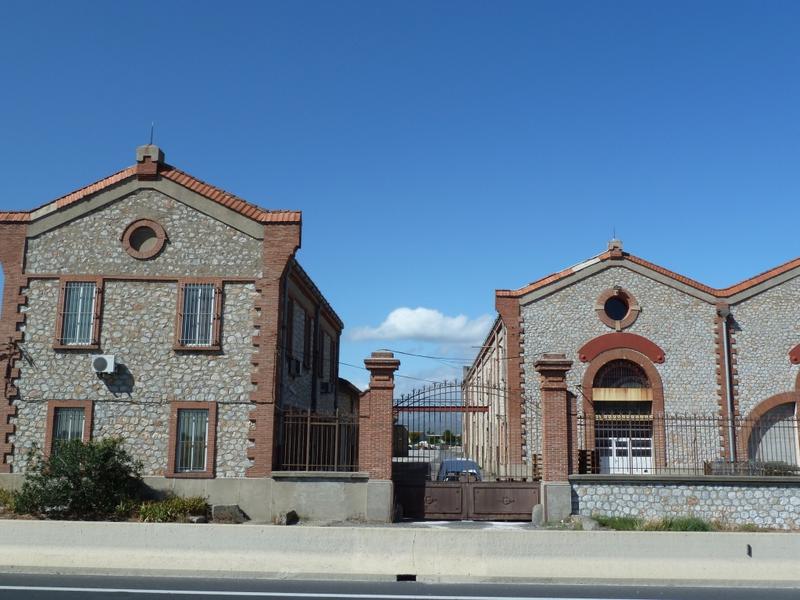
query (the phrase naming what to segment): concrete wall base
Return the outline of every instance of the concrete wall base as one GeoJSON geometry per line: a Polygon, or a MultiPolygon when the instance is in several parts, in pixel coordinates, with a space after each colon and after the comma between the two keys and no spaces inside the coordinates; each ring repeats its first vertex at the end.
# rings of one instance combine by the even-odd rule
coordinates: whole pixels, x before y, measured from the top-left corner
{"type": "Polygon", "coordinates": [[[558,522],[569,518],[572,512],[572,489],[569,482],[546,482],[542,481],[541,490],[544,508],[544,520],[548,523],[558,522]]]}
{"type": "MultiPolygon", "coordinates": [[[[275,472],[271,478],[176,479],[161,477],[144,477],[144,482],[156,495],[204,496],[210,504],[237,504],[253,522],[260,523],[277,522],[281,515],[293,509],[304,522],[327,522],[348,521],[389,523],[392,519],[393,509],[393,487],[391,481],[371,480],[363,473],[335,473],[275,472]]],[[[25,476],[20,474],[0,474],[0,488],[14,490],[21,486],[25,476]]]]}

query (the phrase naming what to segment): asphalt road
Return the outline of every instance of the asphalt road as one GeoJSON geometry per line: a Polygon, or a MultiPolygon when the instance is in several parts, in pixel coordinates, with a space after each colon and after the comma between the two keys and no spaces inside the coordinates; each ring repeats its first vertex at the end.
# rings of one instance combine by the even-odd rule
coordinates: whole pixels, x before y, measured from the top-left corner
{"type": "Polygon", "coordinates": [[[531,598],[558,600],[564,599],[699,600],[785,600],[799,598],[800,590],[780,589],[636,586],[509,584],[433,584],[413,582],[306,581],[180,578],[119,577],[110,576],[0,574],[0,600],[58,600],[143,599],[152,600],[252,598],[299,600],[446,600],[521,600],[531,598]]]}

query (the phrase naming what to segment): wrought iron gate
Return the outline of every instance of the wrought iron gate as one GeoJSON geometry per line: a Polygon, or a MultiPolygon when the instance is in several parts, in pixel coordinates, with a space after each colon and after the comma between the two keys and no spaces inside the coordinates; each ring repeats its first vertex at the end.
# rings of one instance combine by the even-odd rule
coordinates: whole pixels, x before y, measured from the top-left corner
{"type": "Polygon", "coordinates": [[[466,385],[457,381],[437,383],[401,396],[394,401],[393,461],[393,476],[396,502],[405,517],[415,518],[495,520],[530,520],[532,507],[539,502],[539,479],[535,461],[517,457],[510,451],[511,440],[508,419],[508,395],[505,389],[497,386],[474,384],[466,385]]]}

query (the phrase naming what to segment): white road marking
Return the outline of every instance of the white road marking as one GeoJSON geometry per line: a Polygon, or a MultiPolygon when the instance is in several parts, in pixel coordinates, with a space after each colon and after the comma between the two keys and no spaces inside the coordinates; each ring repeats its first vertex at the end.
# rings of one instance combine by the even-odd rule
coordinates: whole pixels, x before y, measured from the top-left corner
{"type": "MultiPolygon", "coordinates": [[[[64,587],[32,586],[0,586],[0,591],[30,591],[121,594],[171,595],[182,596],[190,595],[213,596],[246,597],[355,599],[394,600],[610,600],[606,599],[584,597],[574,598],[559,597],[475,596],[440,595],[369,594],[277,592],[206,590],[185,590],[118,588],[64,587]]],[[[613,599],[617,600],[634,600],[632,599],[613,599]]]]}

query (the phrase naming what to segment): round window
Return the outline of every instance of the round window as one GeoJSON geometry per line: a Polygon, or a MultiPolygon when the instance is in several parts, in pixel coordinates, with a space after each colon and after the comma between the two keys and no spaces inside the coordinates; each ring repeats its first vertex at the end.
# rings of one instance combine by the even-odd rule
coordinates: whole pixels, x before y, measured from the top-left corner
{"type": "Polygon", "coordinates": [[[595,305],[596,314],[601,321],[609,327],[619,331],[630,326],[636,320],[641,309],[637,301],[629,291],[617,286],[604,291],[598,298],[595,305]]]}
{"type": "Polygon", "coordinates": [[[128,254],[137,259],[143,260],[151,258],[155,256],[163,249],[166,239],[166,232],[160,224],[154,221],[148,220],[140,220],[130,224],[123,233],[122,240],[123,246],[128,254]]]}
{"type": "Polygon", "coordinates": [[[613,296],[607,299],[604,305],[604,312],[612,321],[622,321],[628,313],[629,307],[627,300],[624,297],[618,296],[613,296]]]}

